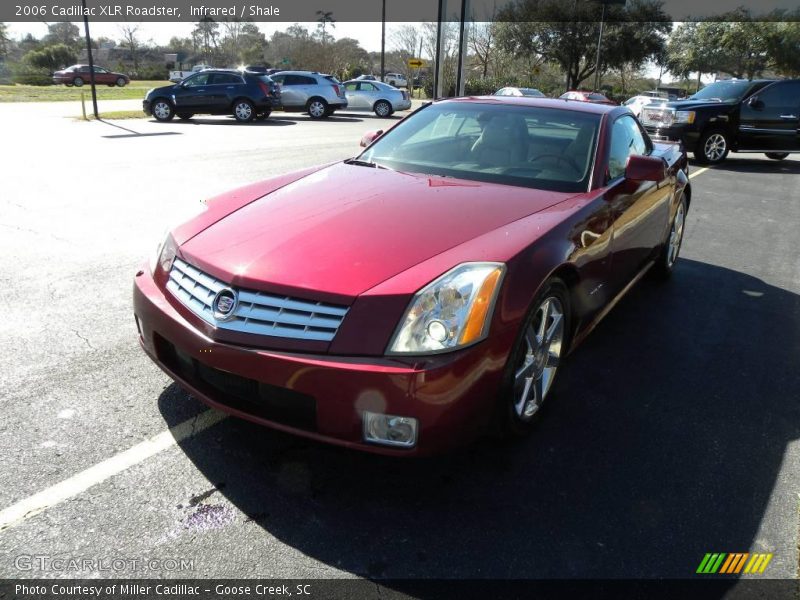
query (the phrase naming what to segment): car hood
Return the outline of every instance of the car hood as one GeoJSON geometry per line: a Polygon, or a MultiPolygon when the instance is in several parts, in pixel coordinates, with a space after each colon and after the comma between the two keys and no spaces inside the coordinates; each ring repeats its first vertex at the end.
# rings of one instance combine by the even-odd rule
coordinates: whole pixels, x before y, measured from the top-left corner
{"type": "Polygon", "coordinates": [[[178,86],[172,83],[172,85],[164,86],[152,89],[147,93],[146,98],[151,98],[157,96],[155,95],[171,94],[173,90],[178,86]]]}
{"type": "Polygon", "coordinates": [[[664,106],[678,110],[691,110],[704,107],[730,107],[735,103],[698,100],[688,100],[684,100],[661,103],[651,103],[645,107],[648,108],[658,108],[663,104],[664,106]]]}
{"type": "MultiPolygon", "coordinates": [[[[407,174],[388,170],[338,163],[316,171],[230,213],[195,235],[181,246],[181,254],[190,262],[213,275],[238,286],[288,294],[312,291],[319,300],[344,302],[423,261],[497,228],[577,195],[447,178],[407,174]]],[[[463,261],[476,260],[470,256],[462,256],[463,261]]]]}

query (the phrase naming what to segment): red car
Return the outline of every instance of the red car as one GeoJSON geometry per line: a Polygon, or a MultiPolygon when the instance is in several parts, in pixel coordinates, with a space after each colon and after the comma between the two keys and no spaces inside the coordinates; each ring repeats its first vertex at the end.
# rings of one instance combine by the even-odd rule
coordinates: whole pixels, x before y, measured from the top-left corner
{"type": "MultiPolygon", "coordinates": [[[[89,65],[74,65],[65,69],[55,72],[52,77],[54,84],[64,84],[69,87],[73,86],[80,87],[91,82],[91,71],[89,65]]],[[[116,86],[123,87],[130,82],[130,78],[126,74],[112,72],[101,67],[94,66],[95,84],[104,84],[110,87],[116,86]]]]}
{"type": "Polygon", "coordinates": [[[594,92],[582,91],[568,91],[560,96],[559,99],[573,100],[616,106],[617,104],[602,94],[594,92]]]}
{"type": "Polygon", "coordinates": [[[386,131],[365,135],[367,147],[357,158],[279,176],[211,199],[201,214],[170,231],[153,258],[135,277],[134,310],[142,348],[165,372],[207,405],[267,426],[352,448],[399,455],[437,453],[496,429],[512,435],[526,433],[537,420],[564,357],[649,268],[669,276],[677,258],[690,199],[686,155],[678,143],[653,143],[627,108],[544,99],[491,96],[433,102],[386,131]]]}

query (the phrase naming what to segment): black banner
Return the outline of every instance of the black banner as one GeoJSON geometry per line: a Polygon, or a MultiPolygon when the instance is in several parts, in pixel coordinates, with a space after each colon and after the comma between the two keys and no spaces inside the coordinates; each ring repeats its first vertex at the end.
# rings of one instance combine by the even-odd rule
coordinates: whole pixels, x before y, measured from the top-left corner
{"type": "MultiPolygon", "coordinates": [[[[319,17],[318,11],[330,12],[338,22],[381,22],[383,3],[379,0],[93,0],[87,0],[86,12],[90,20],[102,22],[194,22],[206,17],[217,21],[232,20],[248,20],[256,22],[315,22],[319,17]]],[[[796,0],[710,0],[703,2],[688,0],[663,0],[663,10],[669,20],[714,19],[742,8],[748,10],[754,17],[765,20],[800,20],[800,6],[796,0]]],[[[83,19],[84,11],[80,0],[3,0],[0,4],[0,22],[50,22],[79,21],[83,19]]],[[[386,0],[386,20],[390,22],[436,22],[438,14],[438,0],[386,0]]],[[[502,18],[503,9],[521,0],[468,0],[469,13],[474,21],[502,18]]],[[[445,0],[444,20],[453,21],[458,19],[461,9],[461,0],[445,0]]],[[[583,3],[608,4],[620,4],[621,0],[579,0],[583,3]]],[[[577,19],[590,19],[578,13],[577,19]]],[[[735,14],[727,19],[739,19],[735,14]]]]}
{"type": "Polygon", "coordinates": [[[800,589],[797,580],[707,578],[699,577],[686,580],[366,580],[362,579],[312,580],[289,579],[259,580],[114,580],[107,579],[59,580],[0,580],[0,597],[4,600],[88,600],[94,598],[109,600],[282,600],[290,597],[300,600],[371,600],[433,599],[485,600],[497,598],[505,600],[532,599],[542,600],[572,598],[620,600],[704,599],[748,600],[752,599],[797,600],[800,589]]]}

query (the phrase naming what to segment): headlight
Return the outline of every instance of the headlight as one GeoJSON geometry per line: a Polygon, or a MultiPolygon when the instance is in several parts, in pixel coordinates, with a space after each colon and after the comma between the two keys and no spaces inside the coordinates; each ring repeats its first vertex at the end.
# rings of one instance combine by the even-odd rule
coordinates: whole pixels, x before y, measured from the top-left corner
{"type": "Polygon", "coordinates": [[[415,295],[398,327],[388,350],[389,354],[423,354],[438,353],[463,347],[486,338],[493,308],[506,266],[501,263],[464,263],[449,271],[422,289],[415,295]]]}
{"type": "Polygon", "coordinates": [[[674,121],[676,123],[681,123],[692,124],[695,119],[695,111],[676,111],[674,121]]]}
{"type": "Polygon", "coordinates": [[[169,272],[177,252],[177,246],[171,233],[167,233],[164,239],[157,247],[155,252],[152,256],[150,261],[151,273],[154,275],[158,266],[166,272],[169,272]]]}

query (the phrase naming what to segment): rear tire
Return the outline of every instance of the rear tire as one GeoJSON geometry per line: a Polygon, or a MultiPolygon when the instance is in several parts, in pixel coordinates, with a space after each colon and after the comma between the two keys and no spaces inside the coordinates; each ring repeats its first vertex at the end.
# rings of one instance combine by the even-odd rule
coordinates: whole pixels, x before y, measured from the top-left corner
{"type": "Polygon", "coordinates": [[[162,98],[158,98],[152,105],[151,111],[155,119],[161,122],[167,122],[172,120],[175,115],[175,112],[170,102],[162,98]]]}
{"type": "Polygon", "coordinates": [[[697,161],[703,164],[715,165],[724,161],[728,154],[730,149],[730,145],[727,134],[723,131],[718,129],[711,129],[702,134],[693,153],[697,161]]]}
{"type": "Polygon", "coordinates": [[[783,160],[788,157],[789,153],[777,153],[772,152],[764,154],[770,159],[779,161],[783,160]]]}
{"type": "Polygon", "coordinates": [[[248,99],[237,99],[233,105],[233,115],[237,122],[244,123],[252,121],[255,117],[255,110],[253,105],[248,99]]]}
{"type": "Polygon", "coordinates": [[[385,118],[391,116],[392,112],[392,107],[390,103],[384,100],[380,100],[375,103],[373,110],[378,117],[385,118]]]}
{"type": "Polygon", "coordinates": [[[518,437],[526,435],[531,431],[540,417],[543,404],[550,395],[555,376],[567,352],[571,327],[571,309],[568,288],[559,278],[551,278],[545,282],[534,300],[518,334],[516,342],[506,365],[500,397],[500,432],[503,437],[518,437]]]}
{"type": "Polygon", "coordinates": [[[326,101],[320,98],[311,98],[307,105],[307,112],[311,118],[316,120],[324,118],[328,116],[328,105],[326,101]]]}
{"type": "Polygon", "coordinates": [[[80,77],[75,77],[72,82],[75,87],[82,87],[84,84],[84,80],[80,77]]]}

